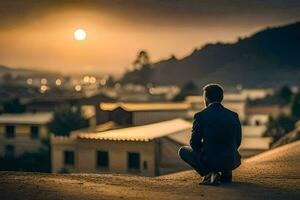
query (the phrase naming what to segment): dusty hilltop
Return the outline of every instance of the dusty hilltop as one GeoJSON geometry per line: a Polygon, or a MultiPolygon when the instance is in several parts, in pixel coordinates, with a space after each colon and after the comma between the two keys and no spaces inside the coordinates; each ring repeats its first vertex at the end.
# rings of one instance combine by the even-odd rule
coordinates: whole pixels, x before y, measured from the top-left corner
{"type": "Polygon", "coordinates": [[[224,199],[228,199],[232,200],[237,199],[253,199],[257,200],[262,199],[283,200],[296,199],[300,199],[300,141],[298,141],[261,154],[252,158],[245,160],[242,165],[234,174],[235,178],[234,183],[217,187],[207,186],[199,186],[198,183],[200,179],[196,173],[189,171],[174,174],[153,178],[149,178],[133,176],[119,175],[89,174],[74,174],[62,175],[33,173],[15,172],[0,172],[0,199],[31,199],[55,200],[64,199],[70,200],[85,199],[104,199],[106,200],[115,199],[194,199],[219,200],[224,199]]]}

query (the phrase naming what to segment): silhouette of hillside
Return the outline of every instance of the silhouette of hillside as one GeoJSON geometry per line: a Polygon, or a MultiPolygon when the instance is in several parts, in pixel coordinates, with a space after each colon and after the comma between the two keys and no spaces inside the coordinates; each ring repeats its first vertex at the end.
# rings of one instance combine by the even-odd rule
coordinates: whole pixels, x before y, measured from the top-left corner
{"type": "Polygon", "coordinates": [[[46,75],[44,76],[51,75],[59,75],[59,73],[52,72],[44,70],[45,71],[39,70],[30,69],[20,68],[12,68],[7,66],[1,65],[0,66],[0,76],[4,76],[2,75],[8,73],[15,76],[19,75],[24,76],[32,76],[34,75],[39,76],[46,75]]]}
{"type": "MultiPolygon", "coordinates": [[[[237,42],[233,43],[217,43],[204,45],[201,49],[197,49],[190,55],[182,59],[176,59],[173,55],[170,59],[161,61],[153,64],[151,75],[151,82],[158,84],[182,84],[192,80],[201,85],[210,82],[218,82],[227,85],[231,85],[240,83],[245,86],[277,86],[285,84],[296,84],[300,83],[299,74],[300,76],[300,56],[298,55],[300,51],[300,22],[295,23],[279,27],[268,28],[256,33],[249,37],[245,38],[239,38],[237,42]]],[[[129,82],[139,74],[137,70],[131,72],[127,72],[123,78],[123,82],[129,82]]]]}

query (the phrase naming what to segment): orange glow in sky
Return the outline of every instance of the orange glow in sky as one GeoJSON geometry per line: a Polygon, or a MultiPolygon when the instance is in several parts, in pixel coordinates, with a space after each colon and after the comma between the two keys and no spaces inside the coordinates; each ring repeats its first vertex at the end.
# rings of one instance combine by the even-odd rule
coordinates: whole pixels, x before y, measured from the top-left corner
{"type": "Polygon", "coordinates": [[[168,58],[173,54],[179,59],[191,53],[195,48],[199,48],[207,42],[226,41],[232,41],[236,40],[237,36],[247,35],[263,27],[264,26],[255,26],[251,27],[239,26],[228,28],[220,26],[162,26],[159,24],[138,24],[118,18],[114,16],[98,12],[77,10],[68,11],[62,11],[32,20],[32,22],[16,26],[12,28],[0,30],[0,64],[13,67],[32,68],[43,70],[48,70],[57,71],[65,73],[110,73],[119,74],[130,68],[133,60],[136,58],[137,52],[143,49],[148,51],[150,58],[153,62],[168,58]],[[77,32],[80,26],[83,30],[77,32]]]}

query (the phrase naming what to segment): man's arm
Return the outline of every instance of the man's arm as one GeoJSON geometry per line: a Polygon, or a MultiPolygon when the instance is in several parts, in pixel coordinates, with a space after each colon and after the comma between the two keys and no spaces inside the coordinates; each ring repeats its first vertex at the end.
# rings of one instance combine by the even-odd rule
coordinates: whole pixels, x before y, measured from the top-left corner
{"type": "Polygon", "coordinates": [[[241,143],[242,135],[242,130],[241,125],[238,114],[236,115],[237,119],[237,132],[236,137],[237,147],[238,149],[241,143]]]}
{"type": "Polygon", "coordinates": [[[190,141],[190,145],[194,151],[200,151],[202,147],[202,137],[203,137],[201,132],[200,125],[200,121],[198,117],[197,118],[197,114],[195,114],[193,124],[191,137],[190,141]]]}

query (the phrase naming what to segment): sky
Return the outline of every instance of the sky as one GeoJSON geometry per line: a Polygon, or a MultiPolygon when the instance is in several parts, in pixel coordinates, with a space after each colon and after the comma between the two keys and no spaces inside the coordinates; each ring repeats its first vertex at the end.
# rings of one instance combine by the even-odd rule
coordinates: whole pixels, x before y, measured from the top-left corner
{"type": "Polygon", "coordinates": [[[165,0],[56,0],[0,0],[0,64],[12,67],[56,71],[66,74],[121,74],[132,67],[132,63],[139,51],[144,49],[148,52],[152,62],[156,62],[174,55],[178,58],[182,58],[190,54],[195,48],[199,48],[209,42],[233,42],[239,37],[247,36],[266,27],[275,26],[293,22],[300,21],[300,0],[165,0]],[[79,41],[75,40],[73,36],[74,31],[79,28],[84,29],[87,33],[87,40],[79,41]]]}

